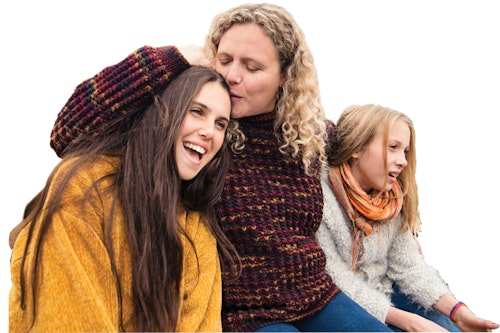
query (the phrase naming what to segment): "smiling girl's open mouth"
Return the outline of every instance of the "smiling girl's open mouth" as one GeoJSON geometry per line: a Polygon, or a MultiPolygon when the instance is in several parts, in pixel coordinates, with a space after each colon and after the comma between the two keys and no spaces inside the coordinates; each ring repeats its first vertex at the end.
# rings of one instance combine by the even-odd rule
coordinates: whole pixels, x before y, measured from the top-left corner
{"type": "Polygon", "coordinates": [[[201,160],[202,156],[206,153],[206,149],[203,148],[203,147],[187,142],[183,144],[186,149],[187,147],[186,152],[190,155],[196,158],[196,159],[201,160]]]}

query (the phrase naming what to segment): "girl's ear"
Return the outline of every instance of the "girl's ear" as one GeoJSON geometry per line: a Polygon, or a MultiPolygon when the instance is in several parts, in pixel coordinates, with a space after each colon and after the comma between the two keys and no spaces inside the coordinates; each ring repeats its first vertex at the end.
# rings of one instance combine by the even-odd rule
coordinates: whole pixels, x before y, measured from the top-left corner
{"type": "Polygon", "coordinates": [[[355,152],[350,156],[354,159],[358,159],[359,157],[359,152],[355,152]]]}

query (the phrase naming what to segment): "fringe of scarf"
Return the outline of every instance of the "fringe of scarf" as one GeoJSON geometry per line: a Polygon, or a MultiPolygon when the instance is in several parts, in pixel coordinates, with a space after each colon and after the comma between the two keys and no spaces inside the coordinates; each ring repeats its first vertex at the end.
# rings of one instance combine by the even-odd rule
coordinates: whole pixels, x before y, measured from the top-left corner
{"type": "Polygon", "coordinates": [[[369,235],[373,232],[373,227],[376,222],[385,222],[390,220],[399,214],[403,203],[399,182],[395,182],[391,190],[382,192],[374,190],[369,195],[362,189],[357,181],[353,176],[348,163],[341,164],[343,165],[332,167],[329,172],[329,178],[336,196],[346,211],[352,223],[353,229],[353,238],[352,269],[356,274],[356,266],[362,262],[364,251],[362,243],[362,238],[369,235]]]}

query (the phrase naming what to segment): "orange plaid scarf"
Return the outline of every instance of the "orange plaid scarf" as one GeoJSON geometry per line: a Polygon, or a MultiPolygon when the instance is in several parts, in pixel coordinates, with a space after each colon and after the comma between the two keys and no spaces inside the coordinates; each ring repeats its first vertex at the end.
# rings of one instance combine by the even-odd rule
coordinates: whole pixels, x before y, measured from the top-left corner
{"type": "Polygon", "coordinates": [[[367,194],[360,186],[358,182],[353,176],[348,163],[343,163],[342,165],[331,168],[329,172],[329,178],[336,196],[346,211],[353,225],[353,234],[354,240],[353,245],[352,268],[355,273],[356,265],[362,262],[364,249],[362,243],[362,237],[368,236],[372,233],[375,222],[386,222],[398,215],[401,210],[403,201],[400,192],[400,187],[397,181],[389,192],[382,192],[373,189],[372,194],[367,194]]]}

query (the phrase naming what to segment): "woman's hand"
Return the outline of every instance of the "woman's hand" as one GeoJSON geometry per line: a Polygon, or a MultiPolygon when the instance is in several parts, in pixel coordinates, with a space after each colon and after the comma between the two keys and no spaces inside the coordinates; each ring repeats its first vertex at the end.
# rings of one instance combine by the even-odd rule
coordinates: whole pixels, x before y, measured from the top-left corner
{"type": "Polygon", "coordinates": [[[399,309],[391,306],[387,314],[386,319],[386,323],[397,327],[407,332],[448,332],[443,327],[423,317],[416,314],[399,309]]]}
{"type": "Polygon", "coordinates": [[[185,45],[187,46],[183,46],[177,47],[178,49],[186,59],[189,63],[191,65],[199,65],[207,67],[212,67],[209,59],[205,53],[203,48],[199,46],[195,45],[185,45]]]}
{"type": "Polygon", "coordinates": [[[488,320],[480,318],[473,314],[471,310],[465,306],[461,306],[457,311],[453,317],[458,327],[464,332],[488,332],[499,327],[499,325],[488,320]]]}

